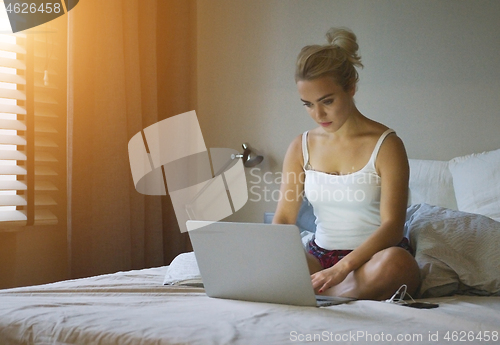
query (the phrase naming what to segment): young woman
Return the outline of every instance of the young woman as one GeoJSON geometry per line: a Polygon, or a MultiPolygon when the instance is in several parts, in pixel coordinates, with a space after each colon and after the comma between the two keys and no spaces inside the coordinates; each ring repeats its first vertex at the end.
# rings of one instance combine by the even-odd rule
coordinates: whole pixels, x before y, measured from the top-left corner
{"type": "Polygon", "coordinates": [[[331,28],[327,34],[328,45],[309,45],[302,49],[297,59],[295,79],[300,97],[307,111],[318,127],[297,136],[289,146],[283,165],[283,181],[280,188],[281,197],[272,223],[294,224],[302,201],[288,196],[304,194],[311,203],[317,219],[315,236],[308,244],[307,253],[313,286],[317,293],[366,299],[384,300],[391,297],[402,284],[406,284],[411,295],[419,286],[419,268],[403,235],[408,193],[409,166],[404,146],[399,137],[389,128],[364,116],[356,107],[354,100],[358,78],[356,67],[362,67],[355,35],[347,29],[331,28]]]}

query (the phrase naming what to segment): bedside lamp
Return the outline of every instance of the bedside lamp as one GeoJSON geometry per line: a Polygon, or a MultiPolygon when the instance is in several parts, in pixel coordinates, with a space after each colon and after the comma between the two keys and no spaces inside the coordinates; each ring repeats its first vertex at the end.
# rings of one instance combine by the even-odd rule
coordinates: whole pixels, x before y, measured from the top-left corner
{"type": "Polygon", "coordinates": [[[245,167],[252,167],[257,165],[261,163],[263,159],[263,156],[259,155],[252,155],[252,152],[247,143],[242,143],[242,147],[244,150],[243,154],[231,155],[231,159],[240,158],[242,158],[243,163],[245,167]]]}
{"type": "MultiPolygon", "coordinates": [[[[190,220],[212,220],[198,213],[206,213],[202,211],[208,210],[212,204],[228,199],[232,212],[233,213],[245,203],[248,197],[246,190],[244,195],[241,193],[232,194],[230,190],[231,181],[239,180],[242,183],[246,184],[243,167],[252,167],[257,165],[263,161],[263,156],[253,154],[247,143],[242,144],[244,151],[242,154],[233,153],[229,154],[230,149],[210,149],[215,171],[216,166],[222,166],[206,184],[185,204],[185,210],[190,220]],[[227,196],[221,196],[221,188],[214,189],[213,182],[218,181],[225,192],[227,196]],[[238,162],[239,158],[242,159],[241,163],[238,162]]],[[[222,219],[217,215],[209,212],[210,216],[214,216],[214,218],[222,219]]]]}

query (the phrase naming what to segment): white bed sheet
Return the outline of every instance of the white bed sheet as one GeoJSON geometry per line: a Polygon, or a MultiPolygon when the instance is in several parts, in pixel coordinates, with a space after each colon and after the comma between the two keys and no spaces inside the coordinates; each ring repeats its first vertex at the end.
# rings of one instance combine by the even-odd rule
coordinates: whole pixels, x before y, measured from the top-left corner
{"type": "Polygon", "coordinates": [[[441,344],[464,343],[464,336],[468,343],[500,343],[491,337],[500,331],[500,297],[454,296],[427,300],[439,302],[440,308],[427,310],[404,307],[383,302],[361,301],[323,308],[301,307],[208,298],[200,288],[162,286],[167,266],[136,271],[123,272],[38,286],[0,290],[0,345],[19,344],[157,344],[268,344],[315,343],[364,344],[376,343],[391,344],[441,344]],[[469,341],[467,336],[483,336],[483,341],[469,341]],[[485,335],[489,335],[490,341],[484,341],[485,335]],[[445,339],[447,331],[451,341],[445,339]]]}

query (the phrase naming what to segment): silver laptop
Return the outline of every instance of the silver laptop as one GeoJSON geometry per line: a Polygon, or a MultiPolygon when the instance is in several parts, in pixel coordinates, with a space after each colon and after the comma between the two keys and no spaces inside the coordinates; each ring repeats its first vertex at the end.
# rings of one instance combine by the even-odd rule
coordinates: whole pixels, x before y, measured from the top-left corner
{"type": "Polygon", "coordinates": [[[353,298],[323,296],[315,295],[309,272],[304,248],[302,244],[299,229],[294,225],[285,225],[254,223],[190,221],[186,223],[206,293],[210,297],[305,306],[319,306],[334,305],[349,302],[353,298]]]}

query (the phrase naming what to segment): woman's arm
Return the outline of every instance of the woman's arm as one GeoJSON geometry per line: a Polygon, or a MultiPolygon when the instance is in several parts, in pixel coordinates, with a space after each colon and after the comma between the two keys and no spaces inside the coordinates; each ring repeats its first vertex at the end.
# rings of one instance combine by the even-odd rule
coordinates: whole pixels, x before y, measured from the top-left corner
{"type": "Polygon", "coordinates": [[[376,163],[376,168],[381,178],[381,194],[380,209],[381,225],[370,237],[333,267],[319,272],[312,276],[313,286],[323,291],[343,281],[348,274],[362,266],[376,253],[389,247],[397,245],[402,239],[407,206],[409,171],[408,160],[404,146],[400,138],[395,135],[390,135],[385,140],[379,151],[376,163]]]}
{"type": "Polygon", "coordinates": [[[303,198],[302,198],[304,179],[302,147],[302,135],[298,135],[289,146],[283,163],[282,178],[280,189],[280,198],[278,202],[277,207],[272,223],[275,224],[295,224],[299,209],[303,198]]]}

